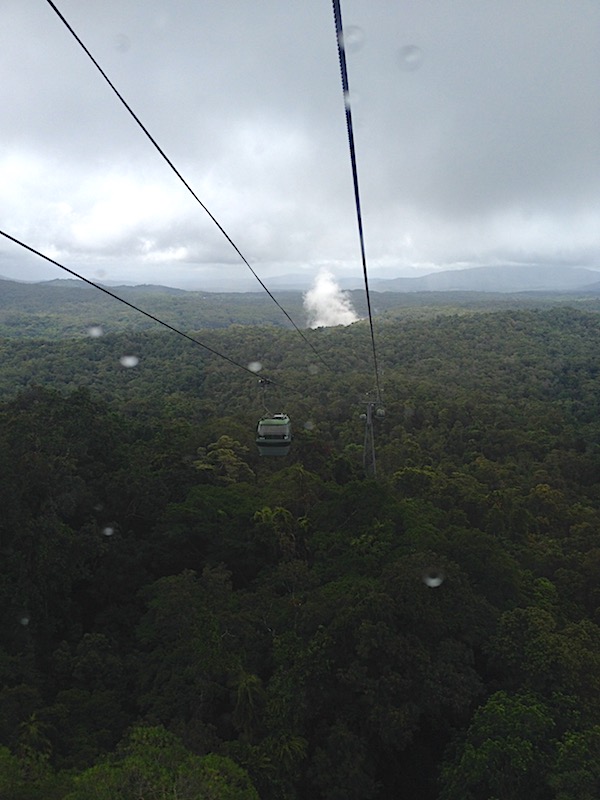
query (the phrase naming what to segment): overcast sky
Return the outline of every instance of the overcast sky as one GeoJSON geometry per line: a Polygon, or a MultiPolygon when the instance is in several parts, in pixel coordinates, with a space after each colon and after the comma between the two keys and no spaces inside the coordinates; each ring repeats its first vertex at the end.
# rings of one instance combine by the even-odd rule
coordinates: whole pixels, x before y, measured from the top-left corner
{"type": "MultiPolygon", "coordinates": [[[[342,0],[368,263],[373,277],[488,264],[565,264],[600,267],[600,2],[596,0],[342,0]]],[[[266,283],[277,275],[316,274],[324,266],[337,277],[362,274],[331,0],[56,0],[58,6],[131,106],[266,283]]],[[[148,282],[187,288],[261,289],[229,244],[141,133],[46,0],[0,0],[0,228],[93,280],[148,282]]],[[[1,238],[0,275],[31,280],[68,276],[1,238]]]]}

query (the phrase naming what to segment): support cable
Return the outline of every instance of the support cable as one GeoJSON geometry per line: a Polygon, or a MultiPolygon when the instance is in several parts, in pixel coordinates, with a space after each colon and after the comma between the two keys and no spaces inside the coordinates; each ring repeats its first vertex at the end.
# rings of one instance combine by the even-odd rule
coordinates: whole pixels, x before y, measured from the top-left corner
{"type": "Polygon", "coordinates": [[[356,210],[363,272],[370,329],[377,395],[377,402],[381,403],[381,394],[378,363],[375,342],[372,311],[369,288],[364,238],[355,148],[351,107],[341,12],[340,0],[333,0],[333,7],[342,85],[351,162],[356,210]]]}
{"type": "Polygon", "coordinates": [[[64,24],[125,108],[143,132],[154,147],[188,191],[209,217],[226,239],[268,295],[282,312],[302,338],[328,370],[332,369],[296,324],[289,314],[274,296],[250,264],[228,233],[197,195],[191,186],[157,142],[121,94],[89,50],[52,0],[46,1],[64,24]]]}

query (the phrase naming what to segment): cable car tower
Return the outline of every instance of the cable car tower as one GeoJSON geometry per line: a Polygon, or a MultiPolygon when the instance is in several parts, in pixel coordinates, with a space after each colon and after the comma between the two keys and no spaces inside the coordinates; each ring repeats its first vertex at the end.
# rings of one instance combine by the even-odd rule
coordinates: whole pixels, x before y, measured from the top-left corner
{"type": "Polygon", "coordinates": [[[382,419],[385,415],[385,410],[379,402],[369,400],[364,401],[367,410],[359,416],[365,421],[365,430],[363,456],[363,465],[366,476],[376,478],[376,456],[375,451],[374,428],[373,423],[375,419],[382,419]]]}

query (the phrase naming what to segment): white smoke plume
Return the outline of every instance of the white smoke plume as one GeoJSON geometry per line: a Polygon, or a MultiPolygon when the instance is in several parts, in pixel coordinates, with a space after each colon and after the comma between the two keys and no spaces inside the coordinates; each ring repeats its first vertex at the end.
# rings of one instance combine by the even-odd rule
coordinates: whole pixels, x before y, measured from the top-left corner
{"type": "Polygon", "coordinates": [[[304,295],[304,307],[308,317],[309,327],[313,328],[340,325],[349,325],[359,319],[352,306],[351,300],[347,293],[342,291],[331,273],[322,270],[316,277],[314,286],[304,295]]]}

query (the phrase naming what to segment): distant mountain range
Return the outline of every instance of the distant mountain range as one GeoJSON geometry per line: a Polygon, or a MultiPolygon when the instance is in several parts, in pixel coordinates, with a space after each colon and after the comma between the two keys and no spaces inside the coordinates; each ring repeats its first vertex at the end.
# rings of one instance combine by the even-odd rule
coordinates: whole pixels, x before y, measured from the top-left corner
{"type": "Polygon", "coordinates": [[[403,277],[386,280],[372,280],[372,287],[378,291],[409,292],[437,291],[505,292],[509,293],[526,291],[549,292],[600,291],[600,272],[586,268],[559,266],[492,266],[442,271],[419,277],[403,277]]]}
{"type": "MultiPolygon", "coordinates": [[[[369,284],[374,291],[387,292],[446,292],[450,291],[508,293],[533,291],[538,292],[563,292],[600,291],[600,265],[598,270],[588,268],[550,265],[501,265],[476,267],[456,270],[442,270],[426,274],[417,274],[413,277],[382,278],[370,277],[369,284]]],[[[272,291],[286,291],[305,292],[310,288],[315,276],[297,273],[267,277],[263,280],[272,291]]],[[[359,290],[364,287],[361,274],[350,277],[346,274],[334,275],[339,286],[344,290],[359,290]]],[[[239,291],[256,292],[257,288],[251,284],[245,284],[239,291]]]]}
{"type": "MultiPolygon", "coordinates": [[[[531,265],[523,266],[508,265],[504,266],[486,266],[455,270],[445,270],[415,277],[400,277],[388,279],[371,278],[369,284],[374,291],[403,293],[424,292],[478,292],[501,293],[536,292],[572,292],[595,293],[600,292],[600,269],[550,265],[531,265]]],[[[274,291],[306,292],[311,287],[312,277],[305,274],[294,274],[265,278],[266,285],[274,291]]],[[[145,293],[183,295],[198,291],[208,294],[214,291],[201,289],[187,290],[155,285],[120,285],[115,282],[105,282],[107,287],[124,291],[136,290],[145,293]]],[[[18,283],[25,287],[82,288],[82,281],[70,279],[56,279],[38,283],[18,282],[0,276],[0,280],[18,283]]],[[[337,281],[343,290],[359,290],[363,288],[360,277],[350,278],[346,276],[336,276],[337,281]]],[[[258,287],[244,290],[250,294],[260,293],[258,287]]],[[[237,294],[245,291],[240,287],[237,294]]],[[[225,295],[229,292],[217,292],[225,295]]]]}

